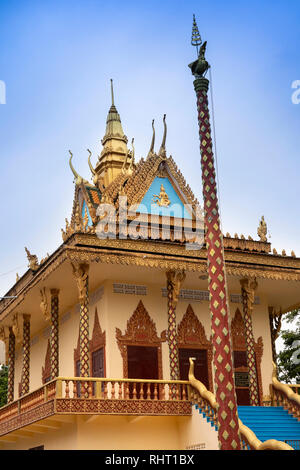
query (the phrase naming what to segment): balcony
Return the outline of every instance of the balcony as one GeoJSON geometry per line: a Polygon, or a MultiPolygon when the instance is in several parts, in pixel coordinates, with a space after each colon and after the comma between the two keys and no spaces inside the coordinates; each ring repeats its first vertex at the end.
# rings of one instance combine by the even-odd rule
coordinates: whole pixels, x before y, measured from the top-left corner
{"type": "Polygon", "coordinates": [[[9,440],[12,434],[22,428],[27,427],[29,431],[37,428],[37,426],[29,427],[37,423],[44,432],[50,427],[55,428],[55,422],[51,427],[51,421],[47,418],[52,417],[82,415],[96,415],[101,414],[105,415],[152,416],[184,416],[191,415],[190,386],[189,381],[174,381],[131,379],[85,378],[66,378],[58,377],[32,392],[5,406],[0,409],[0,436],[4,436],[1,440],[9,440]]]}

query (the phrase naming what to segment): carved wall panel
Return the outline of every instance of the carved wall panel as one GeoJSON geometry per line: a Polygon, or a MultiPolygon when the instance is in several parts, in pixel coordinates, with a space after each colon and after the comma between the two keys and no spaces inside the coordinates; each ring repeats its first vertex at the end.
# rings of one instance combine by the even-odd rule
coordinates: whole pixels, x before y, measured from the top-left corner
{"type": "MultiPolygon", "coordinates": [[[[233,351],[246,351],[246,343],[244,321],[242,315],[239,309],[237,309],[234,317],[231,322],[231,326],[232,346],[233,351]]],[[[261,367],[261,363],[263,352],[263,342],[262,337],[259,337],[257,341],[258,342],[254,342],[255,357],[257,376],[259,392],[259,399],[261,405],[262,403],[263,393],[262,384],[261,367]]]]}
{"type": "Polygon", "coordinates": [[[200,349],[205,349],[207,352],[208,374],[209,390],[213,392],[212,364],[212,347],[211,338],[207,339],[204,328],[202,324],[194,312],[192,306],[189,304],[185,313],[181,321],[178,326],[177,340],[179,349],[182,348],[193,349],[191,348],[200,349]]]}
{"type": "MultiPolygon", "coordinates": [[[[104,376],[106,376],[105,372],[106,370],[105,348],[106,340],[106,332],[102,330],[100,324],[98,315],[97,308],[95,308],[94,324],[93,328],[92,337],[89,341],[90,365],[90,370],[92,373],[92,353],[99,349],[103,347],[104,351],[104,376]]],[[[77,364],[80,359],[80,335],[78,332],[78,337],[77,346],[74,350],[74,376],[77,376],[77,364]]]]}
{"type": "Polygon", "coordinates": [[[150,317],[141,300],[139,301],[138,306],[128,321],[125,333],[123,336],[120,329],[116,327],[116,337],[123,361],[123,377],[127,379],[128,375],[127,346],[144,346],[157,347],[158,353],[158,379],[162,379],[163,375],[162,370],[162,354],[161,343],[166,341],[166,329],[161,333],[161,337],[158,337],[156,327],[154,322],[150,317]]]}

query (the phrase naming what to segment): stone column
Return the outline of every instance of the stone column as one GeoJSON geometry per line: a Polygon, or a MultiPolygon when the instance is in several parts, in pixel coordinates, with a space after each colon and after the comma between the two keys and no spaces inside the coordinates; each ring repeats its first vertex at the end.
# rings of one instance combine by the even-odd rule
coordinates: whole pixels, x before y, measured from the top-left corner
{"type": "Polygon", "coordinates": [[[180,290],[180,287],[185,278],[185,274],[182,270],[177,272],[171,270],[166,273],[167,277],[167,286],[168,308],[168,341],[169,351],[170,373],[170,380],[179,380],[179,360],[177,340],[176,315],[176,307],[180,290]]]}
{"type": "Polygon", "coordinates": [[[59,376],[59,296],[58,298],[59,293],[59,289],[50,289],[51,299],[51,325],[50,348],[50,354],[51,376],[51,380],[52,380],[59,376]]]}
{"type": "Polygon", "coordinates": [[[229,312],[223,240],[220,224],[215,166],[214,162],[208,100],[209,80],[204,76],[209,67],[205,57],[206,42],[201,46],[197,61],[189,65],[195,78],[193,83],[197,99],[198,122],[199,128],[202,177],[202,188],[204,204],[205,244],[206,244],[209,282],[211,323],[213,354],[214,376],[215,393],[218,406],[217,414],[218,422],[218,434],[219,446],[221,450],[240,450],[240,438],[233,370],[233,365],[229,321],[229,312]]]}
{"type": "Polygon", "coordinates": [[[74,276],[77,283],[78,290],[79,294],[80,310],[79,328],[80,364],[80,377],[90,377],[90,368],[89,345],[89,304],[88,281],[89,265],[82,263],[83,264],[77,263],[73,265],[72,263],[74,276]]]}
{"type": "Polygon", "coordinates": [[[250,405],[255,406],[259,406],[259,398],[256,365],[254,343],[254,339],[252,321],[252,317],[255,291],[257,287],[257,283],[255,279],[254,280],[242,279],[240,282],[241,286],[243,307],[244,323],[246,344],[247,356],[247,361],[249,377],[249,383],[250,405]]]}
{"type": "Polygon", "coordinates": [[[24,314],[23,317],[23,360],[22,365],[21,388],[21,397],[29,392],[30,370],[30,315],[24,314]]]}
{"type": "Polygon", "coordinates": [[[14,390],[15,368],[15,336],[13,332],[12,327],[9,327],[9,336],[8,357],[8,386],[7,399],[8,403],[13,401],[14,399],[14,390]]]}

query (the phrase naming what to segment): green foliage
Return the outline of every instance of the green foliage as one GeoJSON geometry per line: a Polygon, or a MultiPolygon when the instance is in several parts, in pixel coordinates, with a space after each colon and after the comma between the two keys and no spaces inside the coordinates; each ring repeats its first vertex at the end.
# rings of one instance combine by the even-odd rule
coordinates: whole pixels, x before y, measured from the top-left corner
{"type": "Polygon", "coordinates": [[[8,378],[8,367],[3,365],[1,369],[0,370],[0,407],[4,406],[7,402],[7,398],[8,378]]]}
{"type": "Polygon", "coordinates": [[[280,334],[284,344],[284,348],[277,356],[277,363],[279,375],[279,380],[286,383],[290,383],[293,381],[300,384],[300,310],[294,310],[294,311],[287,313],[284,318],[287,323],[292,324],[293,329],[282,330],[280,334]]]}

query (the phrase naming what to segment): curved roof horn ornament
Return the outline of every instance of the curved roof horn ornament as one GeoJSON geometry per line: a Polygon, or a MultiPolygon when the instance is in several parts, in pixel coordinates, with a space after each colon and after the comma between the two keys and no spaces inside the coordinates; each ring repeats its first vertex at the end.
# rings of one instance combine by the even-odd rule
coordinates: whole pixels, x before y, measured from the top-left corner
{"type": "Polygon", "coordinates": [[[87,150],[89,154],[88,159],[88,161],[89,167],[93,176],[93,182],[95,186],[97,185],[98,181],[98,176],[96,172],[91,163],[91,157],[92,153],[88,148],[87,150]]]}
{"type": "Polygon", "coordinates": [[[149,158],[154,155],[154,151],[155,137],[154,118],[152,121],[152,126],[153,132],[150,148],[148,153],[147,158],[149,158]]]}
{"type": "Polygon", "coordinates": [[[165,148],[166,140],[167,131],[166,120],[166,115],[165,113],[163,118],[164,128],[164,132],[161,146],[159,152],[159,156],[163,158],[166,158],[166,146],[165,148]]]}
{"type": "Polygon", "coordinates": [[[75,170],[72,164],[72,159],[73,155],[71,151],[69,150],[70,155],[69,164],[72,172],[75,178],[74,181],[77,186],[81,184],[83,182],[85,184],[89,184],[87,180],[83,179],[75,170]]]}

